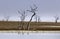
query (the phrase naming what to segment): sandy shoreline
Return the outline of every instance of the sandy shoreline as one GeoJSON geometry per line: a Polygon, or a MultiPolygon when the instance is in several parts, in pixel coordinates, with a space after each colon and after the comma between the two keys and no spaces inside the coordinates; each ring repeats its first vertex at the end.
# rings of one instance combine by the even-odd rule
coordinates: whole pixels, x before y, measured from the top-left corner
{"type": "Polygon", "coordinates": [[[0,31],[0,33],[19,33],[17,32],[22,33],[23,32],[24,33],[28,33],[26,32],[33,33],[60,33],[60,31],[23,31],[19,30],[21,31],[17,30],[6,30],[8,31],[2,30],[4,31],[0,31]]]}

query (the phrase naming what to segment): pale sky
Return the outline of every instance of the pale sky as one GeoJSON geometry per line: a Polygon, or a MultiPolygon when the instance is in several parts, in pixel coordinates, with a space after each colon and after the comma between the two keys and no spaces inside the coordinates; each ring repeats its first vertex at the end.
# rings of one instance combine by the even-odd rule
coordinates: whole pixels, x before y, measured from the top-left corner
{"type": "MultiPolygon", "coordinates": [[[[54,16],[56,15],[60,17],[60,0],[0,0],[0,20],[5,19],[4,17],[6,16],[10,16],[10,19],[8,20],[19,20],[19,15],[17,11],[18,10],[23,11],[21,10],[25,10],[27,15],[27,16],[25,20],[29,20],[32,14],[32,13],[26,11],[26,10],[30,10],[30,6],[33,6],[34,3],[38,8],[37,10],[39,11],[36,11],[37,15],[40,16],[41,20],[44,21],[54,21],[54,16]]],[[[34,20],[34,19],[33,18],[33,20],[34,20]]]]}

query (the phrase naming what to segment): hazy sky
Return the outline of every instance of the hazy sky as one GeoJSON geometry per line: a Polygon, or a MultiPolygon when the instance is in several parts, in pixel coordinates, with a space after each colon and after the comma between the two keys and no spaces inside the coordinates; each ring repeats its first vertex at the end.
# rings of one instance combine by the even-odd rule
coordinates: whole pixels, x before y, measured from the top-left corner
{"type": "MultiPolygon", "coordinates": [[[[27,10],[29,9],[30,11],[30,6],[33,6],[34,3],[38,8],[37,10],[39,11],[36,11],[37,15],[40,16],[42,21],[45,21],[43,20],[48,21],[54,21],[54,17],[55,15],[60,16],[60,0],[0,0],[0,19],[4,19],[5,16],[10,16],[10,19],[8,20],[18,20],[19,19],[19,15],[17,11],[17,10],[24,11],[25,10],[27,15],[26,19],[24,20],[29,20],[31,15],[33,14],[31,13],[26,11],[27,10]]],[[[33,18],[33,20],[34,20],[34,19],[33,18]]]]}

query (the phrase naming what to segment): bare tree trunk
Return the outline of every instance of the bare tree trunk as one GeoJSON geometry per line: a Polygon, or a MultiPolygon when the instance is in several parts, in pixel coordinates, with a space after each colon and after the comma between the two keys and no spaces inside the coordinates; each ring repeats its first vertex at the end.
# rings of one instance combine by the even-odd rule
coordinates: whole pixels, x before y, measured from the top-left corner
{"type": "Polygon", "coordinates": [[[59,16],[55,16],[55,23],[57,23],[59,19],[59,16]]]}
{"type": "Polygon", "coordinates": [[[34,3],[34,7],[36,8],[29,7],[32,9],[30,10],[26,10],[33,13],[34,13],[31,17],[31,18],[27,25],[27,29],[28,31],[30,27],[30,23],[32,20],[33,16],[37,15],[36,14],[35,11],[37,11],[37,7],[34,3]]]}
{"type": "Polygon", "coordinates": [[[31,17],[31,18],[27,25],[27,30],[29,30],[30,24],[30,23],[32,20],[33,16],[37,15],[36,14],[35,12],[31,17]]]}
{"type": "Polygon", "coordinates": [[[57,19],[56,18],[55,23],[57,23],[57,19]]]}

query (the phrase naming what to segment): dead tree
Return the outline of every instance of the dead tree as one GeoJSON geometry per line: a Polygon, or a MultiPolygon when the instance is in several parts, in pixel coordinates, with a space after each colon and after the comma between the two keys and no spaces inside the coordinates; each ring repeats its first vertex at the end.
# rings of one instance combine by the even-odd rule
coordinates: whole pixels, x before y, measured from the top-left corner
{"type": "Polygon", "coordinates": [[[39,15],[37,20],[38,20],[39,23],[41,21],[39,15]]]}
{"type": "Polygon", "coordinates": [[[59,16],[55,16],[55,22],[56,24],[59,19],[59,16]]]}
{"type": "Polygon", "coordinates": [[[39,21],[38,20],[38,16],[36,14],[35,16],[35,22],[39,21]]]}
{"type": "Polygon", "coordinates": [[[35,15],[35,22],[39,22],[40,21],[40,17],[37,15],[35,15]]]}
{"type": "Polygon", "coordinates": [[[19,25],[18,30],[20,27],[21,26],[22,31],[23,29],[24,22],[26,15],[25,11],[24,11],[20,13],[20,11],[17,12],[20,14],[21,24],[19,22],[19,25]]]}
{"type": "Polygon", "coordinates": [[[6,16],[4,17],[6,21],[8,21],[10,17],[11,16],[6,16]]]}
{"type": "Polygon", "coordinates": [[[32,19],[36,14],[35,10],[36,12],[37,10],[37,9],[36,5],[33,6],[36,8],[29,7],[32,9],[30,10],[26,10],[33,13],[33,15],[32,15],[30,20],[27,25],[27,30],[29,30],[30,24],[30,23],[32,20],[32,19]]]}
{"type": "Polygon", "coordinates": [[[17,12],[21,15],[20,17],[21,21],[24,21],[26,16],[26,14],[24,10],[21,14],[20,11],[17,12]]]}

